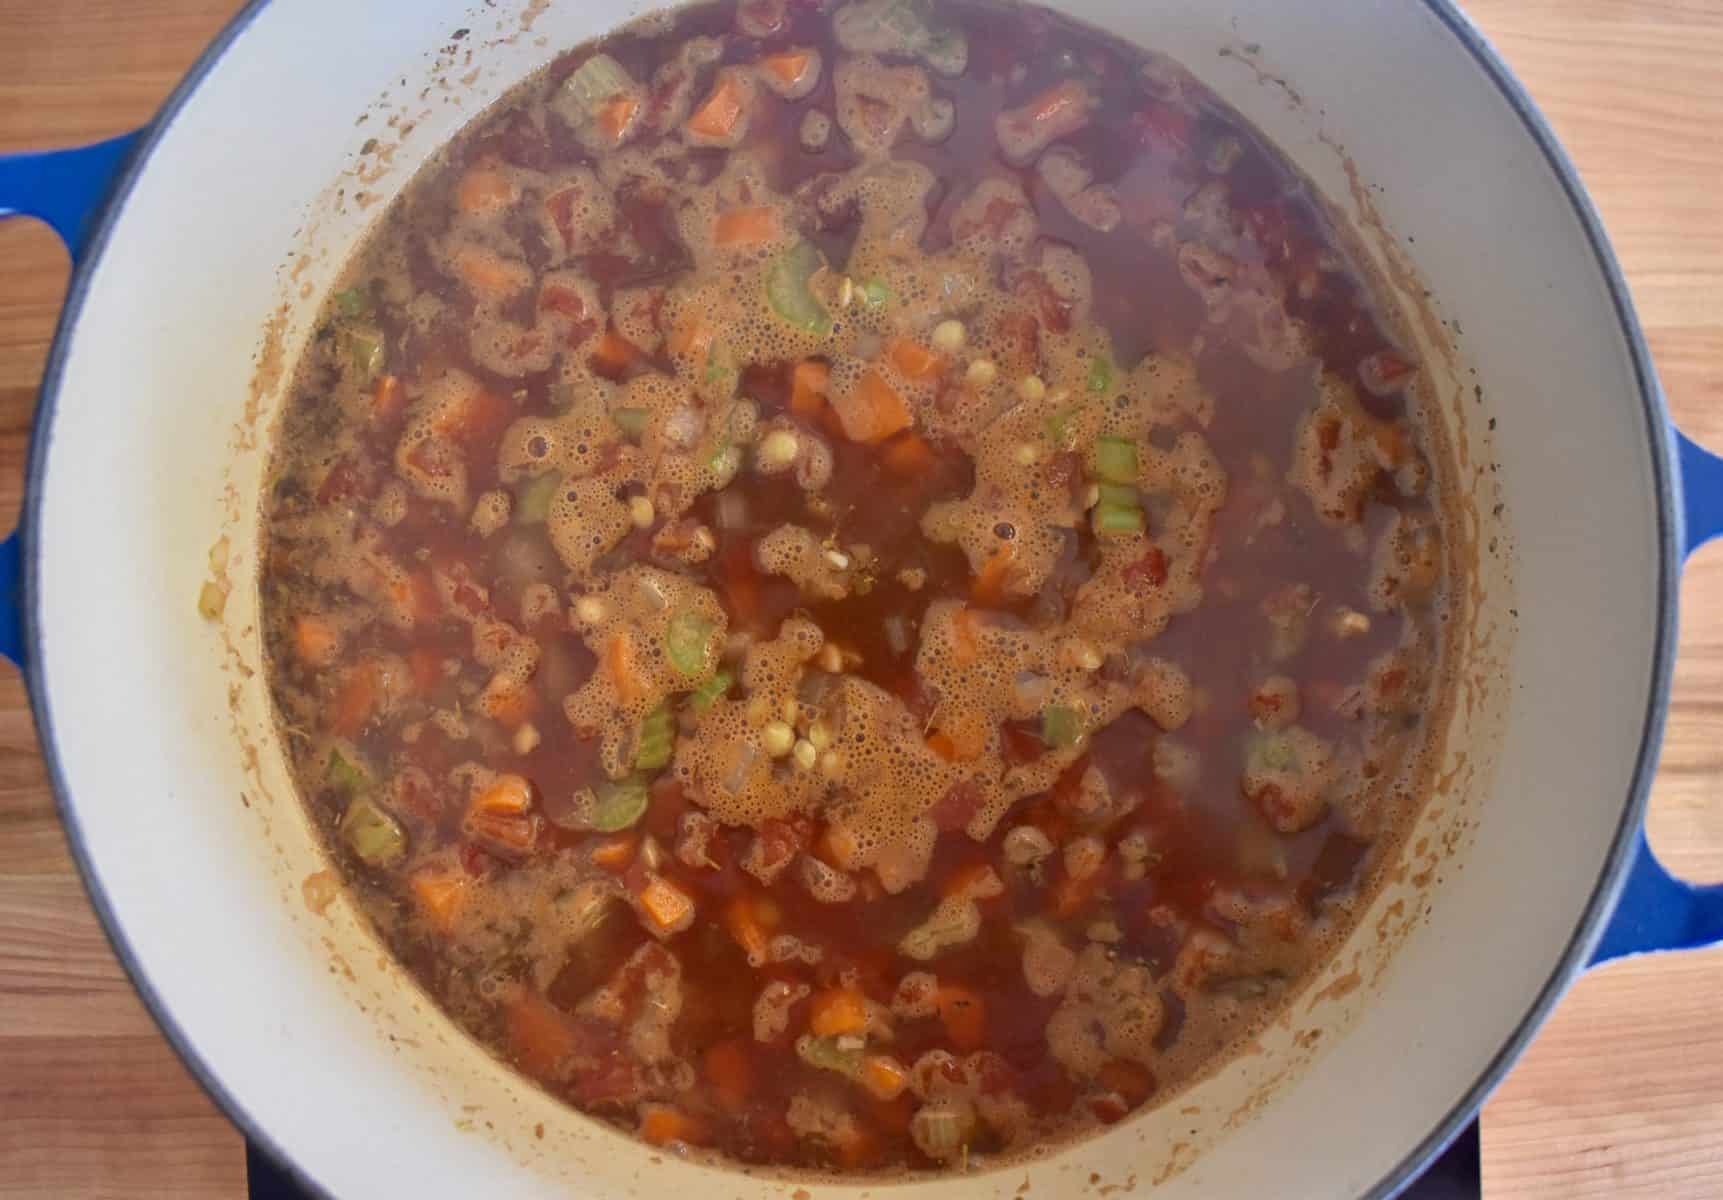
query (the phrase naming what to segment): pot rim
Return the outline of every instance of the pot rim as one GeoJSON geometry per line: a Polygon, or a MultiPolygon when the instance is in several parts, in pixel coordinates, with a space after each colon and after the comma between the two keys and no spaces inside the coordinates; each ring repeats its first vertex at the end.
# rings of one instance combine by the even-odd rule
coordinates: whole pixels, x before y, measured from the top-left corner
{"type": "MultiPolygon", "coordinates": [[[[1513,110],[1562,187],[1604,277],[1633,365],[1638,399],[1645,417],[1657,503],[1658,597],[1650,693],[1629,790],[1599,878],[1544,986],[1476,1080],[1425,1137],[1357,1200],[1389,1200],[1411,1184],[1463,1130],[1524,1050],[1575,978],[1584,970],[1622,891],[1643,824],[1666,719],[1676,645],[1681,508],[1672,424],[1646,341],[1622,272],[1594,204],[1549,123],[1506,62],[1453,0],[1416,0],[1456,39],[1513,110]]],[[[24,562],[23,616],[27,690],[56,806],[84,886],[111,947],[151,1017],[193,1077],[241,1133],[320,1197],[334,1193],[291,1159],[201,1057],[155,988],[122,932],[89,852],[74,799],[65,786],[39,648],[44,625],[40,582],[42,487],[55,410],[72,340],[89,288],[137,181],[176,118],[223,56],[246,33],[270,0],[248,0],[195,61],[144,130],[91,224],[87,251],[74,265],[38,394],[20,520],[24,562]]]]}

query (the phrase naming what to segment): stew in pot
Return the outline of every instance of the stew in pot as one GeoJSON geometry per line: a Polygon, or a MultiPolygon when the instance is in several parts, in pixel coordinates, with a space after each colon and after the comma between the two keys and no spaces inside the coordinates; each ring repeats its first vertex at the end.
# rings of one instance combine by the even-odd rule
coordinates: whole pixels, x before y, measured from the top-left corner
{"type": "Polygon", "coordinates": [[[971,1168],[1112,1123],[1169,1096],[1282,1009],[1350,927],[1428,790],[1445,723],[1452,551],[1443,502],[1451,471],[1410,357],[1306,185],[1272,149],[1175,64],[1028,5],[910,0],[731,0],[649,18],[561,58],[466,130],[385,215],[328,304],[286,407],[267,506],[263,594],[272,689],[306,802],[379,934],[455,1021],[566,1102],[657,1145],[757,1164],[855,1173],[971,1168]]]}

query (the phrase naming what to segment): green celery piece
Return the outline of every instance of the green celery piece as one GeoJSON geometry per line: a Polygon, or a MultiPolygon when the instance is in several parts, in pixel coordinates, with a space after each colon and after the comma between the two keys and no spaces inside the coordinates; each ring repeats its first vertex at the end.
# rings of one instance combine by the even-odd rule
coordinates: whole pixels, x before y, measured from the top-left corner
{"type": "Polygon", "coordinates": [[[688,696],[690,705],[696,713],[703,713],[719,699],[723,697],[734,684],[734,678],[729,672],[720,670],[688,696]]]}
{"type": "Polygon", "coordinates": [[[600,833],[614,833],[631,827],[639,821],[647,808],[648,794],[645,782],[637,776],[630,776],[622,780],[602,782],[597,786],[591,820],[591,828],[600,833]]]}
{"type": "Polygon", "coordinates": [[[1096,485],[1099,495],[1099,507],[1132,509],[1141,507],[1139,493],[1135,487],[1114,483],[1100,483],[1096,485]]]}
{"type": "Polygon", "coordinates": [[[531,478],[519,492],[514,512],[514,519],[517,524],[542,524],[547,521],[550,510],[563,482],[561,473],[553,470],[531,478]]]}
{"type": "Polygon", "coordinates": [[[1146,517],[1140,508],[1103,504],[1096,507],[1093,516],[1093,527],[1096,534],[1102,536],[1113,536],[1143,533],[1146,529],[1146,517]]]}
{"type": "Polygon", "coordinates": [[[811,277],[825,265],[818,251],[810,242],[802,241],[783,253],[767,271],[766,290],[769,303],[777,315],[796,327],[821,336],[829,335],[833,326],[830,315],[813,294],[810,284],[811,277]]]}
{"type": "Polygon", "coordinates": [[[610,415],[614,424],[630,439],[637,440],[643,436],[649,423],[650,413],[649,409],[634,407],[623,407],[611,410],[610,415]]]}
{"type": "Polygon", "coordinates": [[[1111,484],[1135,484],[1139,472],[1139,460],[1136,444],[1128,439],[1116,437],[1101,437],[1095,445],[1094,458],[1094,470],[1096,478],[1111,484]]]}
{"type": "Polygon", "coordinates": [[[700,675],[706,665],[710,641],[716,626],[693,611],[684,609],[672,615],[666,627],[666,648],[671,664],[684,676],[700,675]]]}
{"type": "Polygon", "coordinates": [[[371,296],[365,288],[357,287],[345,289],[335,294],[334,299],[337,310],[342,317],[355,318],[368,314],[372,307],[371,296]]]}
{"type": "Polygon", "coordinates": [[[359,765],[345,756],[337,749],[332,749],[327,764],[326,772],[329,782],[338,789],[351,794],[356,794],[369,786],[370,780],[369,774],[359,765]]]}
{"type": "Polygon", "coordinates": [[[634,766],[637,771],[651,771],[661,769],[668,764],[672,756],[674,743],[674,728],[669,707],[665,704],[660,704],[642,721],[636,746],[634,766]]]}
{"type": "Polygon", "coordinates": [[[816,1037],[810,1034],[805,1034],[797,1040],[795,1049],[799,1058],[817,1069],[828,1070],[853,1079],[862,1069],[862,1052],[858,1050],[845,1050],[838,1048],[836,1037],[816,1037]]]}
{"type": "Polygon", "coordinates": [[[355,796],[350,802],[340,823],[339,831],[343,839],[355,855],[368,865],[375,867],[389,867],[399,864],[406,857],[406,836],[399,823],[367,796],[355,796]]]}
{"type": "Polygon", "coordinates": [[[339,346],[343,354],[366,382],[373,379],[381,372],[386,360],[386,348],[384,336],[379,328],[367,324],[342,326],[339,336],[339,346]]]}
{"type": "Polygon", "coordinates": [[[1053,748],[1064,749],[1074,746],[1083,737],[1082,719],[1075,709],[1062,705],[1051,705],[1043,711],[1041,737],[1046,744],[1053,748]]]}

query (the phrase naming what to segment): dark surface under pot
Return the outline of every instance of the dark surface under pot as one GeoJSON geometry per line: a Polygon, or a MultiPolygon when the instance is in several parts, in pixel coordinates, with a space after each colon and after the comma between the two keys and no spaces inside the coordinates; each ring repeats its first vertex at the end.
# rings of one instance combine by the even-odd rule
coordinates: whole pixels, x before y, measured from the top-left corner
{"type": "MultiPolygon", "coordinates": [[[[1474,1122],[1466,1128],[1449,1148],[1422,1177],[1401,1194],[1401,1200],[1481,1200],[1481,1150],[1478,1124],[1474,1122]]],[[[289,1173],[277,1166],[260,1150],[247,1141],[248,1194],[251,1200],[311,1200],[313,1194],[296,1183],[289,1173]]]]}

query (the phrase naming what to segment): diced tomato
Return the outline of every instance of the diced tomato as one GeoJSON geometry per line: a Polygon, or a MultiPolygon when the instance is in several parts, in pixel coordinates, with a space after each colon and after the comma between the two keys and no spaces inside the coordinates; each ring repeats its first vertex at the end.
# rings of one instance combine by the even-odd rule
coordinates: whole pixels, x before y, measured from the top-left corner
{"type": "Polygon", "coordinates": [[[1003,756],[1007,764],[1018,765],[1035,761],[1045,753],[1046,747],[1038,732],[1015,722],[1004,722],[1000,726],[1003,756]]]}
{"type": "Polygon", "coordinates": [[[1168,577],[1168,559],[1159,546],[1150,545],[1140,558],[1127,566],[1123,573],[1124,583],[1135,590],[1163,587],[1168,577]]]}
{"type": "Polygon", "coordinates": [[[336,504],[365,496],[366,492],[362,476],[351,460],[342,458],[331,467],[317,493],[318,503],[325,505],[336,504]]]}
{"type": "Polygon", "coordinates": [[[588,313],[586,302],[579,292],[565,285],[554,282],[547,282],[540,291],[539,306],[542,312],[554,313],[578,321],[584,320],[588,313]]]}
{"type": "Polygon", "coordinates": [[[941,832],[951,832],[963,829],[981,808],[984,798],[979,786],[969,781],[964,781],[952,786],[935,806],[929,814],[941,832]]]}

